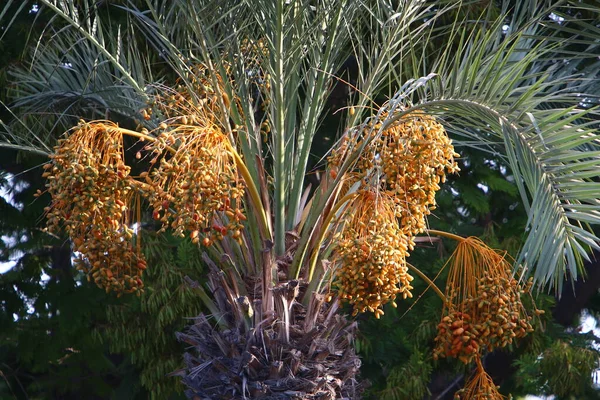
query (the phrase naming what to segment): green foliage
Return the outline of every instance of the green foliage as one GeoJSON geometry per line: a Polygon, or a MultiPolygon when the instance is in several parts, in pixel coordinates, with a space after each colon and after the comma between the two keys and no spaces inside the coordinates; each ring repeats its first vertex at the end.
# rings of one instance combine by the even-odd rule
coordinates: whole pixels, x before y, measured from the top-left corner
{"type": "Polygon", "coordinates": [[[555,342],[540,354],[529,353],[523,356],[515,363],[519,370],[515,375],[519,386],[528,392],[548,395],[553,394],[563,399],[574,398],[578,399],[585,398],[600,398],[599,394],[591,389],[593,385],[592,373],[598,366],[599,352],[588,345],[582,347],[570,341],[559,340],[555,342]]]}
{"type": "Polygon", "coordinates": [[[200,313],[202,309],[200,298],[183,278],[187,276],[195,280],[201,279],[203,268],[201,262],[201,249],[186,239],[175,238],[143,231],[144,250],[149,268],[144,272],[145,292],[138,298],[132,299],[128,302],[107,307],[107,323],[100,326],[93,333],[94,337],[108,344],[111,352],[125,354],[140,371],[140,382],[148,391],[153,399],[177,398],[176,393],[181,393],[182,387],[178,378],[166,376],[182,367],[183,360],[181,356],[184,348],[175,338],[174,332],[182,331],[188,323],[187,319],[200,313]]]}
{"type": "Polygon", "coordinates": [[[393,368],[388,375],[385,389],[379,393],[380,399],[384,400],[419,399],[425,398],[429,393],[427,386],[430,379],[433,368],[429,351],[424,352],[414,349],[410,357],[405,364],[400,367],[393,368]]]}
{"type": "Polygon", "coordinates": [[[41,185],[39,160],[34,157],[20,157],[3,151],[0,165],[6,172],[0,186],[10,196],[0,201],[0,235],[11,240],[3,240],[0,256],[2,261],[10,261],[15,265],[0,276],[0,386],[0,399],[36,399],[59,398],[65,399],[94,398],[133,399],[146,397],[143,390],[137,383],[137,374],[134,368],[126,359],[108,353],[106,347],[94,340],[90,334],[96,325],[106,322],[106,308],[112,304],[124,302],[106,294],[86,282],[80,282],[81,276],[72,268],[70,243],[42,232],[39,225],[43,218],[43,207],[48,203],[45,197],[37,199],[32,196],[41,185]],[[127,388],[127,395],[118,397],[127,388]]]}
{"type": "Polygon", "coordinates": [[[497,155],[478,152],[468,147],[460,146],[456,149],[461,155],[459,162],[461,170],[457,176],[450,176],[448,182],[437,195],[438,209],[430,220],[430,224],[437,229],[450,230],[463,235],[485,236],[486,243],[494,247],[506,248],[504,241],[508,240],[521,239],[520,233],[524,231],[527,219],[525,209],[521,203],[517,187],[510,169],[505,159],[497,155]],[[485,234],[493,228],[493,235],[485,234]]]}
{"type": "MultiPolygon", "coordinates": [[[[393,399],[424,398],[434,367],[431,357],[433,340],[436,336],[442,302],[431,289],[427,290],[427,285],[419,279],[415,279],[413,291],[415,298],[398,302],[398,309],[387,305],[384,316],[380,320],[364,317],[360,319],[359,354],[363,360],[360,376],[369,380],[372,385],[364,398],[371,399],[393,399]]],[[[431,260],[432,250],[418,249],[411,254],[409,261],[423,267],[422,271],[433,277],[443,265],[442,261],[431,263],[424,260],[431,260]]],[[[434,282],[443,288],[444,273],[434,282]]]]}

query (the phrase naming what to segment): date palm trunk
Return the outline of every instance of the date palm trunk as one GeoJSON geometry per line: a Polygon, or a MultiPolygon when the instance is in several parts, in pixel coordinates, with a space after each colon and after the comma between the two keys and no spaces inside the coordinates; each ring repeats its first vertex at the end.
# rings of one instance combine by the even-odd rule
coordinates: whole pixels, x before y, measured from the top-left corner
{"type": "Polygon", "coordinates": [[[246,399],[250,398],[273,399],[358,399],[362,386],[356,378],[360,365],[360,361],[354,350],[353,343],[357,324],[346,319],[340,312],[338,301],[327,302],[324,295],[312,293],[306,307],[301,300],[306,294],[306,285],[296,279],[280,283],[270,291],[275,309],[266,315],[262,311],[262,299],[258,296],[243,296],[228,280],[226,275],[212,264],[209,281],[220,315],[199,315],[187,331],[178,335],[179,340],[191,346],[184,356],[186,366],[183,381],[188,388],[185,393],[189,399],[246,399]]]}

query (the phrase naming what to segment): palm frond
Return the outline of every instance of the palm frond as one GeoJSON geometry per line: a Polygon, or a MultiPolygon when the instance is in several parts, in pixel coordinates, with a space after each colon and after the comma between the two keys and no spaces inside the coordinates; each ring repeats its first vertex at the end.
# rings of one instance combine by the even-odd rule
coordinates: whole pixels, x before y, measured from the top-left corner
{"type": "MultiPolygon", "coordinates": [[[[572,43],[561,37],[567,27],[578,30],[582,36],[591,35],[588,23],[575,20],[554,26],[546,20],[553,9],[543,9],[525,12],[528,18],[512,20],[510,30],[503,29],[504,16],[487,26],[481,23],[474,27],[453,24],[451,29],[459,40],[448,44],[431,67],[440,77],[428,81],[412,100],[400,95],[391,100],[391,109],[400,101],[399,113],[385,125],[416,109],[426,110],[442,118],[450,131],[457,133],[455,144],[459,150],[464,136],[503,154],[511,168],[529,216],[527,238],[516,263],[526,267],[526,274],[532,273],[539,285],[551,283],[560,291],[565,275],[576,280],[580,272],[582,259],[587,259],[590,249],[599,249],[599,241],[588,225],[600,222],[600,186],[598,182],[600,159],[594,150],[598,149],[598,112],[580,100],[595,99],[595,82],[589,76],[596,74],[600,65],[594,52],[596,44],[585,44],[591,52],[581,52],[572,64],[564,61],[571,50],[572,43]]],[[[420,53],[412,53],[413,60],[418,66],[420,53]]]]}
{"type": "Polygon", "coordinates": [[[10,89],[13,102],[10,106],[12,110],[17,110],[22,121],[11,126],[11,140],[21,145],[35,141],[30,134],[34,129],[39,139],[44,136],[43,143],[37,143],[38,149],[52,145],[55,128],[63,131],[72,126],[80,117],[99,118],[133,119],[144,105],[146,98],[144,90],[145,82],[151,79],[148,68],[149,60],[145,60],[139,48],[134,45],[135,33],[129,28],[111,24],[101,20],[92,2],[84,2],[86,12],[80,13],[71,3],[44,2],[55,14],[27,58],[25,63],[12,67],[9,72],[13,84],[10,89]],[[20,129],[19,125],[29,125],[30,129],[20,129]],[[66,25],[59,18],[67,20],[66,25]]]}
{"type": "Polygon", "coordinates": [[[3,8],[0,9],[0,21],[4,21],[5,25],[3,27],[4,32],[0,36],[0,41],[2,39],[18,16],[25,8],[29,4],[26,2],[21,2],[21,4],[18,4],[19,2],[15,0],[7,0],[3,8]],[[6,14],[11,11],[13,15],[6,14]],[[5,20],[11,18],[7,21],[5,20]]]}
{"type": "MultiPolygon", "coordinates": [[[[199,11],[186,1],[175,1],[167,5],[159,1],[153,2],[150,14],[133,10],[153,45],[161,50],[185,83],[190,63],[197,62],[209,66],[208,73],[228,76],[235,85],[225,87],[228,97],[237,97],[243,117],[234,108],[231,117],[242,129],[238,130],[242,151],[246,160],[263,156],[262,140],[256,128],[263,120],[270,123],[269,146],[272,157],[275,190],[274,213],[277,252],[282,253],[285,230],[293,228],[297,223],[296,217],[304,188],[304,177],[313,139],[322,116],[333,75],[348,57],[350,49],[347,45],[348,25],[357,7],[349,2],[338,0],[326,0],[313,7],[309,2],[276,5],[272,2],[206,2],[199,11]],[[186,41],[198,44],[198,52],[177,45],[181,40],[178,30],[166,29],[172,15],[179,15],[178,23],[188,27],[186,41]],[[261,98],[264,94],[270,101],[267,106],[261,98]],[[167,6],[168,12],[159,14],[167,6]]],[[[258,181],[257,171],[250,166],[252,175],[258,181]]]]}

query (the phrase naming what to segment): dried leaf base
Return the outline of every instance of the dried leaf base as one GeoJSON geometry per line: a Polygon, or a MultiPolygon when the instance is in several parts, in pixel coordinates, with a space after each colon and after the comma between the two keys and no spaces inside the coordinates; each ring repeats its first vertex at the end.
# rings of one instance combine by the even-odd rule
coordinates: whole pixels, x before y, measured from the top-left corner
{"type": "Polygon", "coordinates": [[[357,323],[348,321],[338,313],[338,302],[326,303],[324,296],[313,294],[307,308],[298,301],[305,288],[297,281],[288,281],[273,289],[274,312],[263,315],[261,299],[250,300],[247,296],[238,296],[227,286],[215,284],[223,283],[224,277],[223,272],[213,271],[210,279],[221,316],[200,315],[186,333],[178,333],[178,339],[193,346],[185,355],[186,369],[183,381],[188,387],[186,394],[190,399],[335,399],[357,399],[362,388],[355,379],[361,364],[352,344],[357,323]]]}

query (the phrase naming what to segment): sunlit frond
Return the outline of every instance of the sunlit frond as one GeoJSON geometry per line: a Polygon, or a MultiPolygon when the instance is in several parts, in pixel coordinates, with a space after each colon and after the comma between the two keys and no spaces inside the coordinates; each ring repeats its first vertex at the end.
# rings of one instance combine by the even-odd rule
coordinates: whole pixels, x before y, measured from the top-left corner
{"type": "MultiPolygon", "coordinates": [[[[572,65],[564,61],[573,43],[560,38],[565,26],[548,22],[548,9],[536,10],[523,21],[514,19],[510,31],[503,30],[504,18],[477,29],[456,24],[452,26],[458,40],[447,47],[431,65],[438,76],[425,82],[412,98],[398,97],[405,111],[398,112],[396,118],[415,109],[436,113],[446,124],[449,131],[455,133],[457,152],[466,138],[470,146],[478,143],[494,153],[503,155],[510,166],[529,217],[527,238],[516,264],[526,266],[526,275],[531,273],[541,286],[551,282],[559,291],[566,275],[577,280],[582,259],[588,259],[589,249],[598,249],[598,239],[588,226],[599,222],[600,198],[598,145],[597,130],[599,113],[588,105],[597,98],[594,91],[597,84],[585,72],[600,65],[594,52],[581,52],[572,65]]],[[[585,43],[586,48],[594,50],[596,44],[585,43]]],[[[573,19],[571,29],[575,29],[580,22],[573,19]]],[[[416,61],[420,54],[411,55],[416,61]]],[[[590,31],[582,29],[582,36],[590,31]]]]}
{"type": "Polygon", "coordinates": [[[95,5],[91,2],[84,2],[86,12],[80,12],[73,6],[65,3],[47,1],[44,6],[51,8],[55,15],[48,24],[42,36],[26,58],[26,63],[14,66],[8,72],[13,83],[10,89],[13,102],[8,106],[19,112],[19,116],[30,129],[24,129],[18,122],[3,134],[20,145],[33,144],[40,149],[53,144],[56,136],[55,130],[64,131],[75,123],[80,117],[131,120],[139,117],[138,112],[144,105],[146,98],[144,84],[151,79],[148,63],[137,46],[132,46],[136,35],[129,26],[108,23],[95,14],[95,5]],[[36,137],[31,136],[32,131],[36,132],[36,137]]]}

